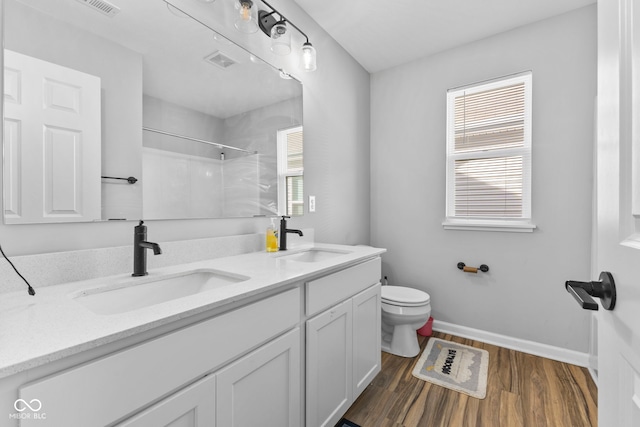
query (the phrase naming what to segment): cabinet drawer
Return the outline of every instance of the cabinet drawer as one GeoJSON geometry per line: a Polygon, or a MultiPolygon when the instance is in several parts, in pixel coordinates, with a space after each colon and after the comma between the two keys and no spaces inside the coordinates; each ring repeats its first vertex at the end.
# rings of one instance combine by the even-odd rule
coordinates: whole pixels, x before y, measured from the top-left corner
{"type": "Polygon", "coordinates": [[[348,298],[365,289],[379,282],[381,273],[381,258],[376,258],[335,273],[306,283],[306,314],[309,316],[348,298]]]}
{"type": "MultiPolygon", "coordinates": [[[[38,399],[47,415],[47,426],[94,425],[107,425],[135,411],[151,402],[214,369],[256,346],[293,327],[299,322],[300,304],[300,290],[296,288],[168,334],[26,385],[19,388],[19,397],[27,402],[38,399]]],[[[22,419],[21,426],[39,426],[39,419],[22,419]]]]}

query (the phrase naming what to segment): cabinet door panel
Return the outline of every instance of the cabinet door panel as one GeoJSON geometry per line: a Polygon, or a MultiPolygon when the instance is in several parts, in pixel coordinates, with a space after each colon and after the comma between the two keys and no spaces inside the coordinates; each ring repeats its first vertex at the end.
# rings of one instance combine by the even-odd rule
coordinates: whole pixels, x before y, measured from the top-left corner
{"type": "Polygon", "coordinates": [[[208,376],[190,386],[164,399],[155,405],[117,426],[118,427],[215,427],[215,380],[215,376],[208,376]]]}
{"type": "Polygon", "coordinates": [[[350,299],[307,321],[306,325],[307,339],[306,353],[307,357],[307,385],[307,427],[324,426],[333,426],[346,411],[352,402],[352,301],[350,299]]]}
{"type": "Polygon", "coordinates": [[[233,363],[217,373],[217,388],[218,402],[217,425],[227,427],[253,427],[257,426],[268,427],[298,427],[301,421],[300,380],[300,329],[297,328],[233,363]]]}
{"type": "Polygon", "coordinates": [[[354,399],[360,395],[381,369],[381,304],[380,300],[381,296],[380,283],[353,297],[353,349],[354,399]]]}

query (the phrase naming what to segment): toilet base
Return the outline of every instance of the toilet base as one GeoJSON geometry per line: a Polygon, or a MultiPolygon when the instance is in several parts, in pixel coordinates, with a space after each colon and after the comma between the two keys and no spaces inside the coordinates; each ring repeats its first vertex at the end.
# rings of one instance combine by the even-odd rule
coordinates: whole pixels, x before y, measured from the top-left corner
{"type": "Polygon", "coordinates": [[[392,334],[382,332],[381,349],[386,352],[398,356],[411,358],[417,356],[420,352],[420,348],[418,342],[416,329],[412,327],[414,325],[396,325],[392,334]]]}

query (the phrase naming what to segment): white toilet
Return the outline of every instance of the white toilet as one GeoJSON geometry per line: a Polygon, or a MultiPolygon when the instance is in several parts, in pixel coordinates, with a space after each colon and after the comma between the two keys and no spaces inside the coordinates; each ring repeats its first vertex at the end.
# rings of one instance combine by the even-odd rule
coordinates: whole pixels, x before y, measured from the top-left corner
{"type": "Polygon", "coordinates": [[[387,285],[381,287],[382,325],[382,350],[395,355],[406,357],[414,357],[420,352],[416,331],[426,323],[431,314],[430,297],[428,293],[412,288],[397,286],[387,285]]]}

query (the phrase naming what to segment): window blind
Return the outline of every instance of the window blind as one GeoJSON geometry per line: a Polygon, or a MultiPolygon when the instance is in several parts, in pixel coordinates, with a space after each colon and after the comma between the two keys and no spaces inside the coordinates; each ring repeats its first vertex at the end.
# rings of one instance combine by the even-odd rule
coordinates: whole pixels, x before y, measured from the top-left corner
{"type": "Polygon", "coordinates": [[[303,175],[304,156],[303,153],[303,126],[278,130],[277,134],[278,148],[278,159],[277,163],[278,175],[278,211],[280,215],[302,215],[304,210],[303,187],[304,180],[303,175]]]}
{"type": "Polygon", "coordinates": [[[287,171],[293,171],[302,170],[303,166],[303,134],[302,130],[298,131],[290,132],[287,135],[287,171]]]}
{"type": "Polygon", "coordinates": [[[530,169],[531,73],[448,92],[447,167],[447,217],[473,219],[499,219],[530,218],[530,169]]]}

